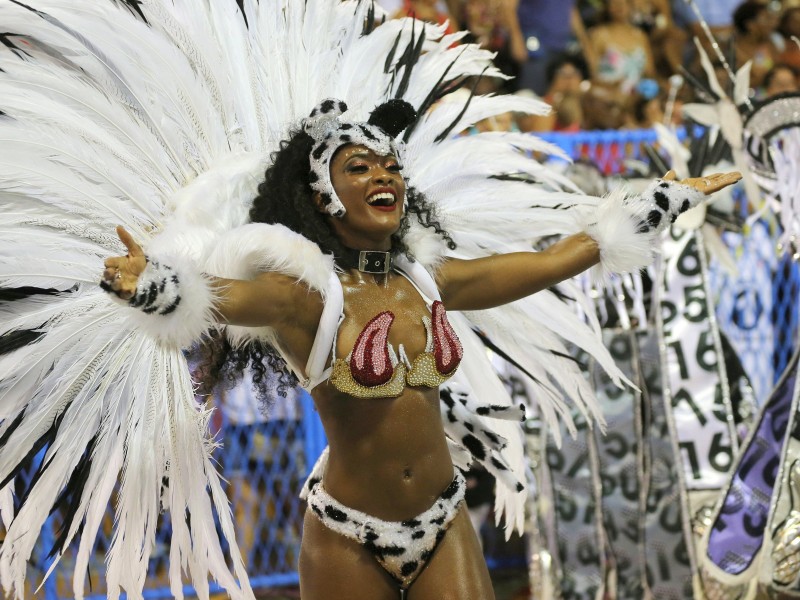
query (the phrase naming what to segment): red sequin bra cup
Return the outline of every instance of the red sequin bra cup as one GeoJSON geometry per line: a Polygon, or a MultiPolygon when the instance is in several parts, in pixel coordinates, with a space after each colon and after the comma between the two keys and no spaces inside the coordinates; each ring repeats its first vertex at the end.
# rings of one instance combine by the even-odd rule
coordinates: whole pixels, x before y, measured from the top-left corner
{"type": "Polygon", "coordinates": [[[399,357],[388,341],[389,331],[395,317],[391,311],[384,311],[371,319],[359,335],[351,354],[345,359],[338,359],[334,361],[330,382],[338,390],[349,395],[361,398],[396,397],[401,395],[406,386],[438,387],[454,374],[463,356],[463,347],[447,319],[444,307],[440,301],[434,301],[431,310],[431,318],[423,317],[427,335],[426,350],[412,361],[407,360],[402,344],[399,348],[399,357]]]}

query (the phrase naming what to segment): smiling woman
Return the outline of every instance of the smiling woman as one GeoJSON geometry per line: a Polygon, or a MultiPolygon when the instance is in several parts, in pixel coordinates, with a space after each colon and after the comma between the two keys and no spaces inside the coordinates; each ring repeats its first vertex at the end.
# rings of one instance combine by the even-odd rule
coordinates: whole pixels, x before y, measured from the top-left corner
{"type": "MultiPolygon", "coordinates": [[[[402,177],[400,164],[394,155],[380,156],[364,145],[343,146],[332,158],[330,170],[333,187],[337,192],[346,211],[341,219],[331,222],[331,228],[346,248],[387,251],[391,249],[391,237],[399,228],[404,213],[405,183],[402,177]]],[[[325,211],[321,193],[317,192],[313,198],[320,211],[325,211]]]]}
{"type": "Polygon", "coordinates": [[[82,599],[85,575],[107,504],[115,502],[114,536],[106,558],[108,596],[142,597],[160,511],[170,511],[170,585],[179,595],[186,577],[206,597],[211,577],[237,600],[254,598],[213,456],[209,406],[199,401],[185,352],[217,330],[206,367],[212,382],[251,363],[257,385],[268,368],[282,374],[280,387],[298,383],[312,395],[330,445],[303,488],[308,500],[300,560],[303,600],[492,599],[487,570],[465,508],[463,470],[476,460],[498,480],[496,511],[517,532],[525,525],[526,467],[519,421],[524,416],[494,372],[485,346],[503,353],[529,375],[544,419],[569,418],[570,407],[598,418],[588,382],[568,356],[567,339],[595,358],[617,383],[624,377],[592,328],[565,301],[581,291],[566,279],[591,267],[600,276],[647,265],[660,232],[681,212],[739,178],[733,173],[677,182],[667,175],[639,197],[590,198],[574,191],[560,175],[529,158],[553,150],[536,137],[515,133],[457,134],[485,118],[511,112],[542,112],[540,102],[513,97],[472,95],[462,104],[433,104],[473,77],[498,77],[489,53],[412,19],[381,21],[371,0],[280,2],[205,2],[174,0],[75,3],[68,0],[37,0],[36,5],[0,1],[4,36],[0,54],[0,196],[4,218],[0,246],[0,286],[55,290],[0,307],[0,336],[22,330],[37,332],[30,344],[0,356],[0,512],[7,527],[0,551],[0,583],[21,598],[37,532],[53,510],[63,509],[63,527],[52,550],[58,560],[79,541],[73,589],[82,599]],[[41,450],[46,456],[31,479],[17,478],[41,450]],[[100,288],[95,285],[100,259],[106,257],[100,288]]]}
{"type": "MultiPolygon", "coordinates": [[[[440,411],[439,387],[454,376],[465,352],[446,311],[490,309],[526,297],[600,263],[619,225],[632,217],[636,236],[659,230],[709,192],[738,180],[738,174],[712,176],[682,184],[665,177],[643,200],[638,218],[621,204],[619,216],[597,222],[541,252],[517,252],[470,260],[448,258],[431,274],[410,256],[405,244],[411,212],[420,226],[431,228],[453,245],[447,233],[439,227],[433,208],[404,179],[394,139],[416,119],[411,106],[396,99],[378,107],[366,123],[344,120],[345,103],[326,99],[274,156],[250,213],[252,221],[287,225],[333,256],[335,270],[325,271],[319,281],[301,269],[262,270],[251,281],[213,278],[208,283],[214,295],[213,309],[222,323],[272,328],[273,364],[284,363],[314,399],[329,441],[329,451],[307,483],[308,502],[300,560],[301,592],[305,599],[340,598],[363,599],[426,598],[493,598],[489,576],[463,502],[465,481],[453,464],[440,411]]],[[[120,233],[131,257],[107,259],[103,286],[135,306],[149,302],[160,307],[173,300],[142,292],[163,276],[142,260],[141,250],[122,229],[120,233]]],[[[478,457],[486,455],[478,436],[492,437],[468,424],[460,443],[478,457]]],[[[521,418],[523,413],[508,405],[482,408],[487,416],[521,418]]],[[[496,459],[494,469],[509,469],[496,459]]],[[[241,362],[244,356],[227,357],[241,362]]]]}

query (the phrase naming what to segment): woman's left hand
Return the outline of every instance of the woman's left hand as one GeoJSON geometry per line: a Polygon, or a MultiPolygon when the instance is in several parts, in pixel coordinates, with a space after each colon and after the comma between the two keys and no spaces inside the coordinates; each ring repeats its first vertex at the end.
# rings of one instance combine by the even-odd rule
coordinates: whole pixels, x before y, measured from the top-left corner
{"type": "MultiPolygon", "coordinates": [[[[701,177],[689,178],[677,182],[682,184],[687,185],[707,195],[711,194],[736,183],[742,178],[742,174],[737,171],[723,173],[717,173],[701,177]]],[[[677,176],[672,169],[662,179],[669,181],[675,181],[677,176]]]]}

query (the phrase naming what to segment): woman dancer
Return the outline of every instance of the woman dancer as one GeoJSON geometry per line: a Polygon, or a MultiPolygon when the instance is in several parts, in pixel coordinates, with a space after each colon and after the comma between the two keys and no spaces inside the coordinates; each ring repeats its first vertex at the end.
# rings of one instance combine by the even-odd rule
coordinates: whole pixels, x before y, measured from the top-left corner
{"type": "MultiPolygon", "coordinates": [[[[408,534],[420,548],[403,549],[384,539],[375,518],[357,527],[366,548],[357,554],[346,533],[353,535],[353,507],[385,519],[408,518],[430,507],[456,478],[450,462],[465,468],[471,453],[499,480],[496,509],[513,529],[522,530],[524,465],[519,425],[488,417],[521,417],[491,369],[480,336],[502,350],[532,376],[543,416],[552,420],[571,403],[595,418],[589,387],[575,364],[565,358],[565,338],[593,355],[617,382],[622,377],[592,330],[561,298],[581,296],[569,282],[498,308],[446,315],[464,350],[463,356],[445,323],[444,308],[507,302],[585,267],[599,256],[601,271],[635,269],[647,261],[659,227],[685,206],[683,197],[656,186],[644,201],[590,198],[569,189],[569,183],[528,156],[554,150],[533,136],[512,133],[454,136],[482,119],[511,111],[541,112],[540,103],[512,97],[472,97],[463,104],[434,105],[439,98],[479,75],[498,77],[488,53],[413,19],[380,21],[368,0],[287,2],[200,3],[193,0],[99,3],[42,0],[36,6],[0,0],[0,19],[6,28],[0,48],[0,200],[4,214],[0,244],[0,288],[24,288],[15,301],[0,305],[0,514],[7,530],[0,551],[0,579],[8,595],[21,596],[38,532],[54,510],[63,524],[51,549],[56,558],[74,554],[73,594],[82,599],[86,575],[110,502],[115,506],[114,533],[104,552],[106,596],[143,596],[160,513],[170,513],[170,586],[179,598],[186,578],[204,598],[211,577],[235,599],[253,599],[226,498],[212,458],[208,406],[198,403],[184,351],[220,321],[233,344],[254,339],[277,349],[304,386],[313,391],[333,445],[330,465],[317,468],[309,500],[339,533],[330,544],[362,569],[370,544],[394,573],[411,578],[438,534],[427,525],[408,534]],[[138,278],[133,305],[116,306],[96,285],[98,261],[124,248],[109,229],[121,223],[142,245],[150,260],[138,278]],[[394,236],[392,265],[408,275],[413,285],[389,267],[386,255],[364,254],[364,265],[339,248],[344,243],[385,251],[402,204],[398,179],[352,183],[359,169],[393,172],[389,154],[402,161],[403,172],[437,209],[434,219],[411,188],[406,192],[411,219],[394,236]],[[584,229],[598,245],[583,237],[546,252],[575,258],[561,274],[528,256],[532,243],[584,229]],[[409,117],[357,124],[388,98],[405,99],[420,115],[406,127],[409,117]],[[348,99],[348,121],[340,120],[338,102],[322,103],[303,134],[283,143],[288,128],[331,95],[348,99]],[[447,417],[412,420],[418,455],[400,427],[417,413],[431,418],[433,388],[448,375],[439,406],[447,417]],[[366,147],[365,165],[329,170],[334,150],[351,145],[366,147]],[[256,183],[273,162],[251,220],[247,225],[256,183]],[[36,455],[43,456],[32,479],[20,477],[36,455]],[[349,486],[349,477],[367,479],[372,492],[349,486]],[[443,427],[452,459],[441,456],[443,427]],[[401,142],[393,149],[388,140],[405,127],[401,142]],[[442,223],[452,243],[430,226],[442,223]],[[438,288],[420,265],[437,274],[438,288]],[[381,273],[353,271],[355,263],[381,273]],[[430,344],[422,316],[430,318],[430,344]]],[[[304,548],[303,587],[312,598],[326,572],[310,551],[314,522],[304,548]]],[[[135,250],[138,267],[107,272],[106,286],[129,285],[143,261],[135,250]]],[[[697,184],[709,191],[721,182],[711,179],[697,184]]]]}
{"type": "MultiPolygon", "coordinates": [[[[432,207],[404,179],[392,139],[415,118],[408,104],[392,101],[374,112],[368,124],[342,120],[343,102],[325,101],[277,153],[251,211],[251,220],[288,225],[336,258],[335,282],[324,300],[304,279],[265,270],[250,281],[207,278],[215,312],[223,324],[274,328],[275,344],[289,365],[307,365],[293,371],[313,396],[328,437],[330,452],[321,481],[311,479],[300,562],[303,599],[389,599],[402,598],[493,598],[491,582],[463,502],[464,480],[451,461],[439,408],[439,385],[454,375],[464,352],[444,312],[482,310],[521,299],[598,264],[603,249],[589,233],[574,234],[541,252],[512,253],[471,260],[447,259],[430,275],[406,253],[404,238],[409,213],[447,239],[430,211],[432,207]]],[[[124,229],[118,231],[130,255],[107,260],[102,285],[117,296],[146,311],[167,314],[181,296],[180,284],[168,284],[177,273],[148,259],[124,229]]],[[[650,192],[666,213],[640,222],[647,229],[697,202],[699,198],[739,180],[733,172],[675,184],[665,179],[650,192]]],[[[472,450],[470,438],[461,440],[472,450]]]]}

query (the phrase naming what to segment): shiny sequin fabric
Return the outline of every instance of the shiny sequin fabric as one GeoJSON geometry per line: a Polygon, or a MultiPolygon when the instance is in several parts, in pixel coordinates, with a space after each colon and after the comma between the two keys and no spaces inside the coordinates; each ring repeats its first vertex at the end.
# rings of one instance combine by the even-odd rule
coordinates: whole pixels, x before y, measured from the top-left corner
{"type": "Polygon", "coordinates": [[[350,365],[346,360],[338,359],[334,363],[330,379],[331,384],[339,391],[358,398],[388,398],[401,396],[406,386],[406,369],[404,364],[398,364],[395,368],[391,378],[388,382],[379,385],[369,386],[360,384],[353,378],[350,365]]]}
{"type": "Polygon", "coordinates": [[[395,316],[389,311],[382,312],[371,319],[359,335],[353,350],[347,359],[338,359],[334,361],[330,382],[339,391],[358,398],[396,397],[402,394],[406,386],[438,387],[454,374],[463,356],[463,348],[447,319],[444,307],[440,301],[434,301],[432,307],[432,318],[423,317],[427,338],[425,351],[410,362],[400,345],[401,363],[388,340],[389,330],[395,316]]]}

